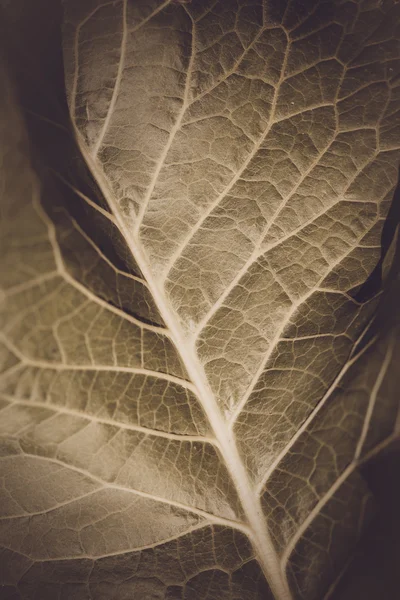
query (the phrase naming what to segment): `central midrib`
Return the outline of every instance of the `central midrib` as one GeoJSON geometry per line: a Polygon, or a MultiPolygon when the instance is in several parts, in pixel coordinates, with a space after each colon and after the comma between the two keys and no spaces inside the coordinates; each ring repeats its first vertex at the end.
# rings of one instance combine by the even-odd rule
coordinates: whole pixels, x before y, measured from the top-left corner
{"type": "Polygon", "coordinates": [[[82,154],[95,178],[103,195],[114,215],[118,226],[147,283],[161,316],[170,332],[172,340],[194,386],[200,403],[212,428],[224,462],[233,481],[244,511],[250,529],[253,534],[249,537],[255,551],[255,555],[261,567],[276,600],[293,600],[282,570],[279,558],[266,525],[266,521],[262,513],[260,500],[253,487],[239,454],[233,435],[228,428],[214,395],[210,388],[203,369],[193,347],[189,342],[177,318],[168,303],[164,291],[158,284],[153,275],[146,255],[140,244],[134,240],[119,211],[101,168],[96,160],[91,157],[79,131],[77,131],[77,137],[82,154]]]}

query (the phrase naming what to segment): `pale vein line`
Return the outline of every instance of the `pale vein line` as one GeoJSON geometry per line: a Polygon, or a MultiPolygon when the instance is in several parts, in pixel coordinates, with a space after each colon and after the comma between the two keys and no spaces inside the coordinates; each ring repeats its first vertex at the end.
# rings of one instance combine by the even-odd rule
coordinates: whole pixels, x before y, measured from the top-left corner
{"type": "Polygon", "coordinates": [[[110,221],[116,227],[116,220],[114,216],[92,200],[64,178],[61,174],[56,171],[52,169],[48,169],[58,178],[77,195],[87,203],[88,205],[110,221]]]}
{"type": "MultiPolygon", "coordinates": [[[[43,369],[50,369],[58,371],[85,371],[127,373],[134,375],[141,375],[167,381],[178,385],[196,394],[196,389],[191,382],[182,379],[176,376],[167,373],[155,371],[149,369],[136,367],[107,365],[81,365],[53,363],[45,360],[32,359],[24,355],[4,334],[0,333],[0,339],[12,354],[13,354],[23,363],[20,367],[27,366],[43,369]]],[[[4,377],[5,373],[0,375],[4,377]]]]}
{"type": "Polygon", "coordinates": [[[383,440],[369,451],[364,457],[360,457],[359,462],[358,460],[358,465],[364,465],[384,451],[388,447],[394,442],[399,441],[399,432],[395,427],[393,433],[383,440]]]}
{"type": "MultiPolygon", "coordinates": [[[[27,512],[20,514],[8,516],[0,516],[0,521],[7,521],[15,519],[32,518],[30,517],[45,515],[43,514],[48,514],[73,503],[91,496],[97,493],[102,490],[106,489],[106,485],[104,485],[85,493],[67,500],[60,502],[49,508],[39,511],[27,512]]],[[[38,479],[35,479],[36,484],[37,483],[38,479]]]]}
{"type": "Polygon", "coordinates": [[[3,291],[6,298],[26,291],[30,289],[48,281],[54,279],[59,276],[59,271],[51,271],[34,278],[33,278],[4,290],[3,291]]]}
{"type": "MultiPolygon", "coordinates": [[[[188,104],[188,108],[193,104],[197,103],[200,100],[205,96],[209,95],[211,92],[224,82],[232,75],[236,74],[240,77],[248,79],[252,79],[251,77],[248,77],[241,74],[237,74],[236,70],[240,65],[243,60],[253,47],[259,40],[259,39],[268,29],[263,26],[246,49],[242,53],[238,59],[235,62],[231,69],[224,74],[223,77],[219,78],[216,82],[193,98],[193,100],[188,104]]],[[[185,121],[185,125],[189,123],[188,121],[185,121]]],[[[259,77],[255,77],[254,79],[260,79],[259,77]]]]}
{"type": "MultiPolygon", "coordinates": [[[[274,124],[282,123],[282,122],[290,120],[300,115],[304,115],[310,112],[312,112],[322,108],[334,108],[334,104],[331,102],[324,102],[319,104],[311,105],[307,106],[307,107],[300,110],[291,112],[288,114],[281,117],[277,117],[274,122],[274,124]]],[[[360,130],[359,126],[356,130],[360,130]]]]}
{"type": "Polygon", "coordinates": [[[388,84],[387,80],[381,79],[383,80],[378,80],[366,83],[362,85],[355,90],[350,92],[346,95],[340,97],[340,102],[346,100],[355,96],[360,92],[373,86],[376,84],[388,84]]]}
{"type": "MultiPolygon", "coordinates": [[[[201,529],[204,529],[212,525],[203,522],[183,530],[177,534],[158,540],[154,543],[125,549],[119,551],[109,552],[105,554],[87,554],[85,553],[73,555],[63,555],[59,557],[49,558],[39,557],[41,558],[33,558],[19,550],[15,551],[13,548],[9,548],[3,544],[2,547],[18,553],[37,563],[48,563],[55,562],[87,559],[95,561],[105,558],[124,555],[158,547],[158,546],[166,544],[172,541],[176,541],[178,537],[183,537],[201,529]]],[[[15,517],[15,519],[21,518],[23,517],[15,517]]]]}
{"type": "MultiPolygon", "coordinates": [[[[299,115],[303,115],[309,112],[315,111],[319,109],[328,107],[333,108],[333,103],[331,102],[319,103],[321,104],[310,105],[305,109],[303,108],[298,111],[290,112],[290,114],[280,117],[275,118],[273,125],[275,125],[292,119],[299,115]]],[[[219,113],[215,113],[185,121],[185,126],[190,124],[200,122],[215,117],[229,119],[219,113]]],[[[203,159],[193,159],[189,161],[170,162],[169,165],[173,165],[192,164],[196,162],[199,162],[203,159]]],[[[249,180],[243,177],[240,180],[255,182],[265,181],[265,180],[253,178],[249,180]]],[[[377,131],[375,127],[362,127],[362,131],[369,130],[377,131]]],[[[253,78],[247,75],[246,74],[246,79],[251,80],[259,80],[258,76],[253,78]]],[[[220,165],[231,171],[233,170],[225,165],[220,165]]],[[[353,130],[359,131],[361,127],[355,127],[353,130]]],[[[341,130],[340,133],[346,132],[348,130],[341,130]]],[[[219,165],[219,164],[214,158],[214,162],[219,165]]]]}
{"type": "Polygon", "coordinates": [[[338,290],[327,288],[321,286],[315,289],[317,291],[332,295],[336,294],[344,297],[349,301],[355,305],[358,306],[362,306],[360,305],[364,304],[358,301],[354,298],[346,291],[342,290],[338,290]]]}
{"type": "Polygon", "coordinates": [[[148,289],[147,283],[145,280],[128,272],[122,270],[115,266],[101,250],[97,247],[95,243],[80,226],[74,218],[71,218],[71,222],[75,228],[80,234],[93,248],[97,253],[101,259],[111,267],[116,274],[139,283],[148,289]]]}
{"type": "MultiPolygon", "coordinates": [[[[374,318],[370,318],[372,319],[367,323],[353,347],[349,355],[349,359],[354,359],[352,358],[359,354],[358,349],[363,339],[364,339],[374,323],[374,318]]],[[[379,298],[382,292],[379,292],[376,296],[372,298],[369,302],[365,303],[365,307],[370,302],[372,303],[379,298]]],[[[377,335],[374,335],[368,343],[367,345],[369,346],[372,340],[377,341],[377,335]]]]}
{"type": "Polygon", "coordinates": [[[39,215],[48,227],[49,239],[52,246],[57,267],[62,278],[68,283],[74,287],[92,302],[97,304],[106,310],[114,313],[123,319],[132,323],[142,329],[151,331],[159,335],[163,335],[169,337],[169,331],[165,328],[148,324],[139,320],[122,310],[97,296],[85,286],[71,276],[66,269],[58,243],[54,224],[49,218],[41,206],[39,200],[35,198],[34,205],[39,215]]]}
{"type": "MultiPolygon", "coordinates": [[[[271,341],[269,349],[252,379],[241,401],[237,406],[231,417],[230,423],[232,427],[238,416],[242,410],[253,391],[266,366],[274,351],[279,340],[282,336],[293,315],[294,315],[300,306],[307,300],[315,294],[315,288],[313,288],[292,305],[286,316],[282,321],[274,337],[271,341]]],[[[330,265],[330,271],[344,260],[347,256],[353,252],[354,248],[349,248],[348,252],[342,256],[330,265]]],[[[324,273],[314,287],[318,287],[326,277],[328,273],[324,273]]],[[[363,232],[359,237],[357,244],[365,236],[367,232],[363,232]]]]}
{"type": "Polygon", "coordinates": [[[154,429],[147,427],[134,424],[125,423],[115,419],[109,419],[97,416],[93,414],[83,412],[48,402],[44,402],[33,400],[24,400],[12,395],[2,393],[2,397],[11,403],[8,407],[4,407],[0,412],[4,411],[11,406],[19,405],[29,407],[44,408],[52,411],[55,415],[62,414],[73,416],[84,420],[102,425],[109,425],[119,429],[138,432],[148,436],[161,437],[168,440],[189,442],[207,444],[218,446],[215,439],[193,434],[177,434],[154,429]]]}
{"type": "MultiPolygon", "coordinates": [[[[260,251],[264,239],[270,229],[275,223],[277,218],[285,207],[290,199],[296,192],[312,171],[319,163],[329,149],[335,136],[334,132],[332,138],[324,149],[318,153],[317,157],[311,164],[304,174],[300,176],[299,180],[294,187],[288,196],[284,198],[277,208],[271,219],[259,236],[259,241],[255,245],[253,251],[243,266],[238,272],[209,311],[203,318],[194,332],[194,338],[198,335],[202,329],[210,319],[217,311],[235,286],[240,280],[242,276],[246,274],[252,264],[256,262],[258,258],[266,254],[270,248],[260,251]]],[[[314,221],[320,214],[312,218],[314,221]]],[[[287,235],[283,241],[287,241],[288,237],[287,235]]],[[[301,228],[306,227],[303,224],[301,228]]],[[[282,243],[280,239],[278,243],[282,243]]]]}
{"type": "MultiPolygon", "coordinates": [[[[17,311],[13,311],[14,313],[13,318],[9,317],[7,321],[3,324],[3,331],[0,333],[11,332],[14,327],[20,323],[21,323],[24,318],[35,310],[36,311],[44,306],[48,303],[50,299],[53,300],[53,296],[56,296],[65,283],[59,276],[57,273],[58,277],[49,279],[48,281],[52,281],[52,279],[60,278],[59,284],[46,295],[42,294],[39,300],[36,300],[33,305],[27,304],[24,310],[17,311]]],[[[28,336],[31,331],[28,331],[24,337],[28,336]]]]}
{"type": "Polygon", "coordinates": [[[379,391],[392,359],[394,346],[394,340],[392,339],[389,344],[387,349],[386,354],[377,378],[371,392],[367,411],[363,426],[362,432],[360,436],[355,454],[355,459],[359,460],[368,433],[374,409],[379,391]]]}
{"type": "Polygon", "coordinates": [[[70,111],[73,118],[77,117],[76,116],[76,101],[78,82],[79,74],[78,76],[79,66],[79,42],[80,32],[83,26],[95,15],[97,11],[104,7],[113,4],[108,2],[97,6],[80,22],[76,28],[74,39],[73,49],[74,61],[74,72],[71,92],[70,101],[71,106],[70,111]]]}
{"type": "MultiPolygon", "coordinates": [[[[260,495],[268,480],[275,470],[281,461],[289,452],[296,442],[307,429],[321,410],[337,387],[340,381],[345,375],[347,371],[351,368],[353,364],[359,360],[376,341],[373,337],[364,347],[361,351],[350,360],[348,360],[338,373],[321,399],[316,406],[298,429],[294,435],[277,456],[272,463],[257,487],[257,491],[260,495]]],[[[364,330],[355,342],[353,347],[357,345],[364,334],[364,330]]]]}
{"type": "Polygon", "coordinates": [[[350,335],[344,331],[339,333],[328,333],[314,334],[292,337],[281,337],[277,342],[288,342],[290,343],[298,341],[311,340],[323,338],[346,338],[352,342],[350,335]]]}
{"type": "Polygon", "coordinates": [[[25,112],[43,121],[48,123],[61,130],[69,134],[70,133],[69,129],[60,123],[59,123],[32,110],[25,107],[23,107],[25,112]]]}
{"type": "Polygon", "coordinates": [[[121,85],[123,73],[125,65],[126,52],[128,33],[132,33],[140,28],[168,5],[171,0],[168,0],[159,6],[135,28],[128,30],[127,19],[127,8],[128,0],[123,0],[122,21],[122,25],[123,31],[121,40],[120,57],[117,75],[111,99],[105,120],[96,143],[93,148],[92,153],[93,158],[96,159],[99,151],[111,122],[117,101],[121,85]]]}
{"type": "Polygon", "coordinates": [[[324,596],[322,600],[328,600],[332,599],[332,596],[334,592],[335,592],[338,585],[342,580],[343,577],[347,571],[355,556],[351,555],[345,563],[344,565],[324,596]]]}
{"type": "MultiPolygon", "coordinates": [[[[345,64],[336,57],[332,56],[327,58],[320,58],[315,62],[308,64],[304,67],[289,72],[284,79],[285,82],[302,74],[306,75],[309,70],[313,69],[319,65],[324,66],[324,64],[330,62],[334,62],[340,65],[345,68],[345,64]]],[[[298,40],[294,40],[294,44],[295,42],[298,40]]]]}
{"type": "Polygon", "coordinates": [[[111,99],[105,120],[101,129],[97,140],[92,151],[93,157],[96,158],[112,118],[119,92],[125,63],[126,45],[128,32],[127,31],[127,24],[126,20],[127,16],[127,0],[123,0],[122,9],[122,32],[120,52],[120,57],[118,67],[117,75],[111,99]]]}
{"type": "MultiPolygon", "coordinates": [[[[274,118],[280,87],[283,79],[282,76],[275,88],[271,106],[271,111],[267,126],[264,132],[248,156],[229,183],[224,189],[210,205],[204,213],[201,218],[192,229],[173,254],[165,269],[163,277],[164,280],[168,278],[169,273],[184,250],[202,226],[205,221],[231,190],[234,186],[255,156],[260,149],[268,134],[275,123],[274,118]]],[[[286,63],[289,52],[290,42],[288,41],[286,50],[284,63],[286,63]]],[[[284,65],[281,70],[284,71],[284,65]]]]}
{"type": "MultiPolygon", "coordinates": [[[[77,472],[107,488],[114,489],[130,493],[153,501],[172,506],[190,513],[196,514],[204,518],[211,523],[220,525],[236,529],[244,533],[249,537],[249,528],[245,523],[218,516],[198,508],[152,494],[104,480],[86,470],[53,457],[49,457],[39,456],[33,453],[23,451],[23,456],[30,456],[40,461],[54,463],[72,471],[77,472]]],[[[21,457],[21,454],[16,455],[0,456],[0,462],[7,459],[21,457]]]]}
{"type": "MultiPolygon", "coordinates": [[[[291,0],[289,0],[286,4],[282,15],[281,17],[281,21],[282,25],[284,25],[287,13],[288,13],[289,8],[291,8],[291,0]]],[[[304,21],[309,18],[309,17],[313,12],[313,8],[310,13],[307,13],[307,17],[304,17],[304,21]]],[[[300,19],[299,25],[300,25],[302,21],[300,19]]]]}
{"type": "MultiPolygon", "coordinates": [[[[151,325],[141,321],[119,308],[97,296],[85,286],[75,279],[63,268],[60,274],[65,281],[70,284],[83,294],[89,301],[96,303],[107,311],[114,313],[124,320],[128,321],[140,328],[148,330],[158,334],[159,335],[164,335],[169,338],[169,333],[165,328],[151,325]]],[[[68,318],[69,314],[65,316],[68,318]]]]}
{"type": "MultiPolygon", "coordinates": [[[[1,371],[0,376],[0,381],[9,377],[16,373],[18,373],[22,370],[23,366],[19,363],[16,363],[10,367],[1,371]]],[[[3,341],[2,337],[1,336],[0,340],[3,341]]],[[[0,394],[2,394],[2,392],[0,389],[0,394]]]]}
{"type": "Polygon", "coordinates": [[[171,0],[166,0],[161,4],[149,15],[144,19],[137,25],[132,28],[129,28],[128,31],[130,33],[138,31],[141,28],[147,23],[155,16],[171,3],[171,0]]]}
{"type": "Polygon", "coordinates": [[[368,507],[369,499],[367,495],[362,498],[361,502],[359,514],[357,522],[357,534],[360,536],[362,533],[364,526],[366,522],[366,511],[368,507]]]}
{"type": "MultiPolygon", "coordinates": [[[[217,301],[203,318],[196,329],[194,337],[198,336],[201,331],[216,312],[223,302],[241,279],[248,271],[251,266],[260,258],[267,255],[273,249],[283,244],[303,231],[308,226],[313,223],[319,218],[337,206],[343,201],[353,203],[353,200],[344,201],[344,195],[360,174],[366,165],[364,165],[358,169],[348,182],[342,193],[338,196],[337,200],[327,207],[323,207],[321,211],[281,238],[276,241],[269,244],[261,250],[259,249],[265,236],[283,210],[285,209],[287,202],[297,190],[306,177],[318,164],[331,145],[332,140],[306,174],[299,182],[284,202],[278,208],[271,221],[264,231],[258,243],[249,258],[238,272],[217,301]]],[[[374,155],[370,160],[369,165],[378,155],[374,155]]]]}
{"type": "MultiPolygon", "coordinates": [[[[368,453],[361,461],[357,448],[352,461],[326,493],[314,507],[291,539],[282,556],[282,567],[285,569],[290,556],[294,548],[309,526],[322,509],[329,501],[344,482],[360,465],[370,459],[377,451],[375,447],[372,453],[368,453]]],[[[378,390],[381,385],[389,363],[387,359],[392,357],[393,344],[390,344],[379,374],[377,380],[378,387],[375,385],[371,394],[376,396],[378,390]]],[[[360,438],[361,440],[364,434],[364,428],[360,438]]],[[[388,440],[384,440],[386,446],[388,440]]]]}
{"type": "Polygon", "coordinates": [[[147,281],[157,306],[164,321],[171,332],[171,336],[176,348],[180,349],[180,356],[193,383],[197,389],[197,394],[220,446],[221,454],[234,483],[249,524],[248,536],[259,558],[260,565],[277,599],[282,600],[291,600],[292,596],[281,570],[277,553],[266,525],[261,506],[260,500],[255,494],[247,472],[239,454],[234,438],[229,431],[206,378],[203,368],[180,326],[179,322],[169,306],[162,288],[154,278],[147,257],[141,247],[133,237],[127,225],[117,209],[116,203],[109,189],[105,176],[91,156],[78,129],[76,127],[77,137],[84,158],[96,178],[105,198],[116,217],[132,254],[137,260],[140,269],[147,281]]]}
{"type": "Polygon", "coordinates": [[[290,541],[282,556],[282,568],[285,569],[289,558],[297,543],[312,522],[319,514],[328,501],[333,498],[336,492],[346,480],[354,471],[359,463],[353,462],[345,469],[329,490],[313,508],[290,541]]]}
{"type": "MultiPolygon", "coordinates": [[[[317,219],[342,201],[344,193],[347,191],[366,165],[364,165],[355,171],[354,175],[349,180],[346,186],[336,202],[326,208],[324,206],[322,211],[276,242],[270,244],[260,252],[259,249],[263,239],[287,205],[288,200],[293,196],[307,177],[318,164],[329,149],[337,136],[338,132],[338,117],[336,126],[329,143],[311,164],[285,199],[281,202],[271,220],[262,234],[250,257],[236,275],[234,279],[228,287],[224,290],[224,294],[220,297],[218,302],[214,304],[212,308],[202,320],[201,325],[196,330],[195,336],[199,334],[200,330],[216,311],[243,274],[245,274],[253,263],[273,248],[283,243],[301,231],[308,225],[312,223],[317,219]]],[[[285,79],[284,74],[287,62],[288,50],[290,44],[288,40],[288,46],[283,65],[280,79],[275,90],[268,127],[261,140],[250,155],[250,157],[239,172],[237,178],[241,176],[246,167],[256,154],[267,135],[274,124],[277,99],[280,87],[285,79]]],[[[167,268],[169,269],[165,276],[166,279],[173,266],[175,261],[179,256],[182,251],[193,237],[192,232],[184,245],[179,247],[179,254],[177,250],[174,254],[167,268]]],[[[342,82],[346,71],[344,68],[339,82],[342,82]]],[[[226,195],[231,188],[228,186],[221,195],[226,195]]],[[[373,161],[376,155],[370,159],[368,164],[373,161]]],[[[206,213],[206,218],[214,208],[214,205],[211,211],[206,213]]],[[[199,222],[200,226],[204,222],[204,218],[199,222]]],[[[338,84],[336,99],[340,88],[338,84]]],[[[291,116],[284,119],[292,118],[292,114],[291,116]]]]}
{"type": "Polygon", "coordinates": [[[191,54],[188,66],[182,103],[181,108],[175,123],[169,134],[168,140],[158,162],[147,192],[145,196],[136,221],[134,230],[136,235],[138,234],[140,228],[146,211],[158,179],[160,173],[165,163],[167,156],[175,138],[176,134],[179,130],[186,111],[190,89],[192,73],[195,57],[195,45],[196,41],[195,32],[195,25],[192,20],[192,37],[191,54]]]}

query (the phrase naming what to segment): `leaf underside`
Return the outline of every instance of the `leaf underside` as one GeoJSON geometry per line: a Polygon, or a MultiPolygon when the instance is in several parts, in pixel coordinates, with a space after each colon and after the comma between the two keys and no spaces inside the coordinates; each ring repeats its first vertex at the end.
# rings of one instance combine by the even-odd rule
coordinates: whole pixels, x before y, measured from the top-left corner
{"type": "Polygon", "coordinates": [[[398,176],[400,119],[399,4],[394,0],[349,2],[250,0],[135,1],[64,0],[63,45],[66,88],[76,147],[68,128],[42,118],[38,129],[27,127],[5,68],[2,72],[0,169],[2,178],[1,271],[0,487],[1,599],[50,600],[320,600],[331,596],[374,509],[373,497],[358,467],[393,439],[398,428],[398,336],[385,301],[395,267],[396,241],[390,210],[398,176]]]}

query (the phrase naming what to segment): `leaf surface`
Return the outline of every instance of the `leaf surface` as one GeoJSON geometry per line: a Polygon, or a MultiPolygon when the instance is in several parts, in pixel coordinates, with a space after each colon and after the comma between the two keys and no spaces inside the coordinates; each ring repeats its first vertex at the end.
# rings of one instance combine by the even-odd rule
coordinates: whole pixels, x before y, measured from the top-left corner
{"type": "Polygon", "coordinates": [[[51,178],[31,163],[26,132],[10,88],[3,99],[2,170],[4,177],[4,249],[1,404],[2,518],[0,522],[6,592],[10,598],[132,598],[180,600],[319,600],[333,590],[373,509],[372,496],[357,467],[393,437],[398,410],[396,382],[397,331],[377,327],[394,252],[382,243],[397,177],[399,146],[395,130],[398,109],[399,38],[395,25],[399,7],[395,2],[349,4],[315,2],[306,9],[297,2],[192,2],[65,0],[64,55],[69,108],[81,156],[70,170],[55,156],[51,178]],[[88,185],[75,176],[85,162],[88,185]]]}

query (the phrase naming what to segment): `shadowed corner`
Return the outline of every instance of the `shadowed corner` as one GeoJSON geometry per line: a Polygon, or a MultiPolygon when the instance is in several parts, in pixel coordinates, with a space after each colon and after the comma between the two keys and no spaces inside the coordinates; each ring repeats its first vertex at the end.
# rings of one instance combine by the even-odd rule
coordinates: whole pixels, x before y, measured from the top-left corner
{"type": "MultiPolygon", "coordinates": [[[[377,514],[359,542],[357,551],[340,583],[329,600],[354,600],[359,598],[364,600],[391,599],[397,598],[400,588],[400,516],[399,512],[400,500],[400,430],[398,419],[397,428],[397,438],[380,453],[363,466],[362,472],[375,498],[377,505],[377,514]]],[[[362,293],[362,300],[376,293],[378,287],[382,282],[382,266],[392,243],[396,244],[393,254],[391,267],[387,276],[386,287],[370,333],[372,337],[377,331],[381,336],[399,326],[400,320],[399,306],[400,296],[400,245],[398,241],[398,232],[400,217],[400,175],[389,212],[382,234],[382,254],[379,262],[367,281],[358,293],[362,293]]]]}
{"type": "Polygon", "coordinates": [[[377,515],[360,541],[358,550],[345,575],[330,600],[375,600],[379,598],[390,600],[397,598],[400,588],[400,516],[399,512],[400,500],[400,437],[388,447],[378,456],[364,467],[363,473],[375,496],[378,506],[378,511],[377,515]]]}
{"type": "MultiPolygon", "coordinates": [[[[375,497],[378,508],[377,514],[359,542],[358,549],[346,572],[330,600],[352,600],[360,598],[364,600],[375,600],[380,597],[394,599],[398,595],[400,588],[400,516],[399,512],[400,500],[400,431],[397,427],[398,437],[378,455],[363,467],[362,473],[375,497]]],[[[393,261],[388,275],[386,291],[382,299],[371,334],[375,331],[382,333],[399,325],[400,317],[398,308],[400,297],[400,245],[397,238],[397,245],[394,251],[393,261]]],[[[363,299],[373,294],[381,283],[382,273],[382,266],[391,244],[395,243],[400,219],[400,175],[386,222],[382,234],[382,253],[381,258],[371,275],[359,292],[363,299]]]]}
{"type": "Polygon", "coordinates": [[[42,169],[44,162],[70,183],[74,184],[83,192],[92,196],[97,200],[99,196],[97,187],[87,169],[82,166],[73,128],[70,118],[67,100],[63,59],[61,27],[63,13],[61,0],[41,0],[27,5],[23,0],[16,0],[8,5],[0,5],[0,48],[4,53],[9,69],[9,76],[13,78],[13,83],[20,102],[20,106],[32,145],[31,158],[36,169],[42,169]],[[24,44],[20,45],[19,40],[24,40],[24,44]]]}
{"type": "MultiPolygon", "coordinates": [[[[383,228],[381,238],[381,254],[380,259],[364,283],[357,290],[353,296],[357,302],[366,302],[376,294],[380,289],[382,285],[383,266],[386,258],[390,250],[392,243],[396,243],[396,237],[400,221],[400,167],[399,169],[398,181],[383,228]]],[[[393,280],[393,275],[395,278],[400,269],[400,256],[399,245],[397,242],[397,247],[394,253],[393,262],[390,272],[390,279],[393,280]]]]}

